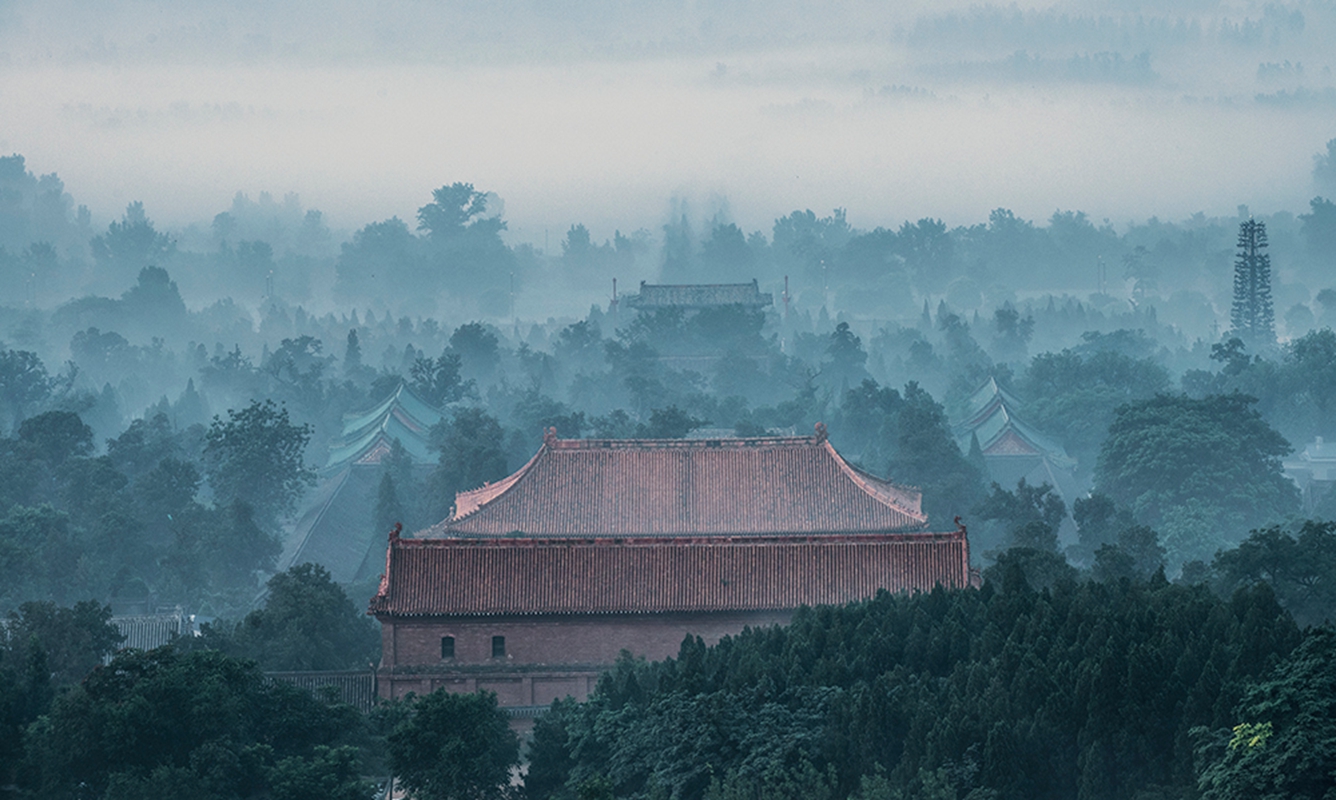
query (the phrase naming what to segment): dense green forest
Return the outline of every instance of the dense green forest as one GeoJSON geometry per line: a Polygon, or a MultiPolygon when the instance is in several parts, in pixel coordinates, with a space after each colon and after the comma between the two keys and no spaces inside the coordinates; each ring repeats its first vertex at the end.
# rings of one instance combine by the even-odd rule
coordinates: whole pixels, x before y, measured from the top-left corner
{"type": "MultiPolygon", "coordinates": [[[[1321,640],[1329,657],[1331,633],[1324,629],[1302,635],[1265,586],[1219,599],[1203,586],[1174,586],[1158,574],[1147,581],[1059,582],[1050,590],[1034,591],[1014,564],[981,590],[896,597],[885,594],[863,604],[803,611],[788,628],[750,630],[708,649],[698,640],[685,642],[677,659],[651,665],[626,659],[602,679],[597,695],[586,704],[560,703],[537,724],[527,785],[534,797],[582,797],[601,785],[609,796],[682,798],[857,797],[1092,798],[1193,797],[1203,747],[1238,723],[1261,724],[1273,715],[1251,716],[1243,696],[1265,682],[1304,638],[1321,640]]],[[[1287,734],[1288,719],[1273,723],[1287,734]]]]}

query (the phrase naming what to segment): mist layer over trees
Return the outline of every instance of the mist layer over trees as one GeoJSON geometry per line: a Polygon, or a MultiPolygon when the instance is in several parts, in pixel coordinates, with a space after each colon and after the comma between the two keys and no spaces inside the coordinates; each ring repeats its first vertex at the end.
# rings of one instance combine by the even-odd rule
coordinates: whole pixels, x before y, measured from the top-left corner
{"type": "MultiPolygon", "coordinates": [[[[604,242],[575,221],[552,252],[507,242],[502,198],[463,181],[425,192],[414,219],[369,222],[342,242],[298,198],[238,197],[203,229],[162,230],[140,202],[97,231],[54,175],[37,178],[18,154],[1,160],[9,198],[0,261],[10,285],[24,286],[0,311],[5,532],[17,579],[5,586],[6,603],[150,597],[238,620],[279,562],[291,524],[347,415],[370,408],[404,383],[447,414],[430,439],[441,464],[429,478],[392,459],[365,525],[426,527],[449,513],[454,493],[500,478],[525,462],[548,427],[567,437],[804,434],[825,421],[840,452],[873,473],[920,488],[934,528],[960,515],[971,522],[981,564],[1018,545],[1093,570],[1098,553],[1132,530],[1146,530],[1171,576],[1243,541],[1250,530],[1324,512],[1331,500],[1319,491],[1301,496],[1279,467],[1296,448],[1336,432],[1327,383],[1336,354],[1329,244],[1336,221],[1331,201],[1316,196],[1304,212],[1132,223],[1121,230],[1067,210],[1035,223],[1000,207],[978,224],[954,227],[930,218],[867,231],[852,226],[845,211],[792,210],[764,230],[747,232],[721,214],[704,221],[683,205],[657,230],[616,231],[604,242]],[[1071,487],[994,483],[986,459],[959,424],[974,392],[990,381],[1016,399],[1018,412],[1071,460],[1071,487]],[[758,283],[771,305],[635,309],[630,275],[668,283],[758,283]],[[587,300],[587,314],[528,319],[520,310],[546,294],[587,300]],[[1092,517],[1088,491],[1111,506],[1092,517]]],[[[1318,153],[1314,178],[1322,179],[1330,153],[1318,153]]]]}

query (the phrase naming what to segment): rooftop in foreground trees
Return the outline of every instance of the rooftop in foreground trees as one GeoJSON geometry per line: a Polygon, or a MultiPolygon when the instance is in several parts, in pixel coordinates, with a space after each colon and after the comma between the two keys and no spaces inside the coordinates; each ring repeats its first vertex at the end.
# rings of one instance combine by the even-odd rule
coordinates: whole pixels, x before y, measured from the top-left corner
{"type": "Polygon", "coordinates": [[[880,533],[920,531],[926,527],[919,490],[884,481],[848,465],[828,442],[824,426],[818,424],[815,436],[696,440],[562,440],[550,429],[536,455],[517,472],[493,484],[457,494],[454,516],[417,534],[422,537],[524,536],[528,537],[739,536],[880,533]]]}

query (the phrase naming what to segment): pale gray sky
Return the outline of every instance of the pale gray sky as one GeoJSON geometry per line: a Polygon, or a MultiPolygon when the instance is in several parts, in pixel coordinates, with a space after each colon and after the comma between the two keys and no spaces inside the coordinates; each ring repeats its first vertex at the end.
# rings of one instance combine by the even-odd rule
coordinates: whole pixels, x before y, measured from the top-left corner
{"type": "Polygon", "coordinates": [[[393,215],[409,218],[439,185],[464,180],[503,197],[512,240],[555,243],[572,222],[585,222],[597,237],[661,224],[673,197],[687,198],[701,214],[724,204],[743,228],[769,230],[774,218],[797,208],[847,207],[853,225],[868,228],[933,215],[954,224],[981,222],[995,206],[1041,221],[1057,209],[1077,209],[1111,221],[1232,212],[1241,202],[1259,210],[1306,208],[1313,155],[1336,133],[1336,6],[1303,2],[1270,6],[1187,1],[1171,11],[1116,2],[953,12],[947,4],[817,4],[706,0],[682,3],[430,3],[90,2],[86,0],[0,1],[0,153],[21,152],[34,172],[55,172],[103,224],[136,198],[166,226],[209,220],[238,192],[295,192],[344,230],[393,215]]]}

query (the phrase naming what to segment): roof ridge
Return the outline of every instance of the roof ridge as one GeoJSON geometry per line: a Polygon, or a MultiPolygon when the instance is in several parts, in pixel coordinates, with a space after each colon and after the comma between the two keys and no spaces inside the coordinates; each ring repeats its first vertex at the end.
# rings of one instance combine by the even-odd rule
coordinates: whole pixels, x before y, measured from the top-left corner
{"type": "Polygon", "coordinates": [[[716,283],[706,283],[650,284],[644,281],[639,282],[642,287],[659,288],[706,288],[729,287],[749,287],[758,286],[758,280],[754,279],[752,281],[742,282],[716,283]]]}
{"type": "Polygon", "coordinates": [[[693,439],[681,438],[599,438],[557,439],[550,445],[557,449],[710,449],[725,447],[740,449],[763,446],[780,446],[793,447],[819,444],[818,436],[764,436],[760,437],[728,437],[693,439]]]}
{"type": "MultiPolygon", "coordinates": [[[[901,503],[895,498],[869,485],[868,477],[861,473],[838,454],[827,439],[822,442],[827,453],[858,486],[878,500],[921,520],[920,524],[926,526],[927,520],[920,507],[915,509],[901,503]]],[[[917,487],[902,487],[885,480],[885,484],[898,488],[917,489],[917,487]]]]}
{"type": "Polygon", "coordinates": [[[517,471],[495,482],[485,483],[481,486],[470,490],[458,492],[455,499],[456,507],[456,513],[445,520],[443,524],[449,524],[461,521],[468,518],[485,507],[487,503],[516,485],[529,473],[533,466],[548,448],[546,440],[534,455],[517,471]],[[479,501],[465,513],[459,515],[458,510],[461,498],[471,498],[488,492],[493,490],[494,494],[479,501]]]}
{"type": "Polygon", "coordinates": [[[484,536],[432,537],[398,537],[391,539],[391,546],[398,548],[495,548],[505,549],[579,547],[640,547],[669,546],[744,547],[762,545],[793,545],[903,541],[914,542],[956,540],[967,534],[960,529],[952,531],[861,532],[830,534],[805,533],[785,534],[679,536],[567,536],[563,537],[541,536],[506,537],[484,536]]]}

